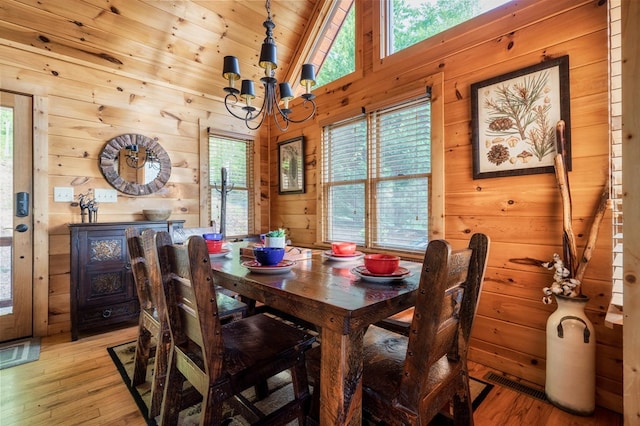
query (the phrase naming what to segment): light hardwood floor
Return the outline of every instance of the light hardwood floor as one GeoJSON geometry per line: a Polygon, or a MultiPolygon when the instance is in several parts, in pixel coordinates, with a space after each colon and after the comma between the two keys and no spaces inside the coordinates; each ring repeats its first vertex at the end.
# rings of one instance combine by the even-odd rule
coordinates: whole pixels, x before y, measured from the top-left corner
{"type": "MultiPolygon", "coordinates": [[[[137,326],[83,338],[71,343],[69,335],[59,335],[43,338],[40,357],[38,361],[0,371],[0,426],[25,425],[111,425],[144,426],[145,422],[106,350],[107,347],[134,340],[136,336],[137,326]]],[[[621,415],[599,407],[592,417],[573,416],[546,403],[501,386],[496,385],[473,415],[477,426],[512,425],[583,425],[614,426],[623,424],[621,415]]],[[[490,370],[479,364],[471,363],[469,367],[475,377],[482,377],[490,370]]]]}

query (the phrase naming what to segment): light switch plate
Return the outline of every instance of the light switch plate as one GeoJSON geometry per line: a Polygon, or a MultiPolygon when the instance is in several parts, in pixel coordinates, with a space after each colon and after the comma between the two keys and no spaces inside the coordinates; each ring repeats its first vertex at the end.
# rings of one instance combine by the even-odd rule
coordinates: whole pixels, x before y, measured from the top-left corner
{"type": "Polygon", "coordinates": [[[74,187],[54,187],[54,202],[72,202],[74,198],[74,187]]]}
{"type": "Polygon", "coordinates": [[[96,202],[101,203],[113,203],[117,202],[117,191],[113,189],[99,189],[95,188],[94,191],[94,198],[96,202]]]}

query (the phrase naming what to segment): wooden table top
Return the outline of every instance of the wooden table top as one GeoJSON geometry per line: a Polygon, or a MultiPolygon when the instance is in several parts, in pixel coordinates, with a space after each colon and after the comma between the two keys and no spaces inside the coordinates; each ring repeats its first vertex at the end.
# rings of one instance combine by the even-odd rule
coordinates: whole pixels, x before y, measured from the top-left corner
{"type": "Polygon", "coordinates": [[[381,283],[366,281],[353,274],[350,269],[363,264],[363,260],[347,261],[333,261],[316,254],[310,259],[298,260],[289,273],[272,275],[252,272],[240,263],[251,259],[239,256],[239,247],[233,246],[232,257],[212,258],[212,267],[220,279],[216,284],[227,288],[247,297],[257,300],[317,325],[331,328],[346,334],[394,314],[413,305],[420,276],[421,263],[402,261],[401,266],[410,270],[413,275],[401,281],[390,283],[381,283]]]}

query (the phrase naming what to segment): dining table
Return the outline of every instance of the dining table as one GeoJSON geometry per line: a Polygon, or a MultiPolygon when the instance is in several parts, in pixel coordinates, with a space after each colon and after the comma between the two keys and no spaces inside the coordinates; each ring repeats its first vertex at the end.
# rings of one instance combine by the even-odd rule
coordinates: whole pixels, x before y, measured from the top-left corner
{"type": "Polygon", "coordinates": [[[406,309],[414,305],[422,266],[420,262],[400,261],[403,276],[387,280],[362,274],[363,260],[361,255],[350,257],[333,257],[330,251],[315,250],[310,258],[283,262],[287,267],[266,268],[254,267],[253,259],[240,256],[240,249],[247,243],[234,243],[227,246],[228,254],[212,257],[211,262],[216,284],[241,295],[244,300],[257,301],[283,313],[315,325],[320,337],[320,394],[319,425],[362,425],[362,397],[363,339],[368,326],[406,309]]]}

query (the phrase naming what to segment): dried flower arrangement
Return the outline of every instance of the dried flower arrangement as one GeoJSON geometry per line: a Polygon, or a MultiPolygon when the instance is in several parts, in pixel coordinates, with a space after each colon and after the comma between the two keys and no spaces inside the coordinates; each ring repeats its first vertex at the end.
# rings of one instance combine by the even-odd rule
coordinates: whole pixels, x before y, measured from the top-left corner
{"type": "Polygon", "coordinates": [[[558,254],[554,254],[552,261],[541,263],[541,266],[554,271],[554,280],[551,286],[543,288],[543,301],[546,305],[552,302],[552,295],[561,295],[569,297],[578,297],[582,295],[581,285],[587,265],[592,256],[601,223],[609,204],[608,180],[605,184],[593,217],[593,221],[590,228],[587,242],[579,261],[577,255],[576,239],[572,228],[572,208],[567,169],[565,165],[565,122],[561,120],[556,125],[557,153],[554,159],[555,173],[561,195],[563,211],[563,251],[564,261],[558,254]]]}

